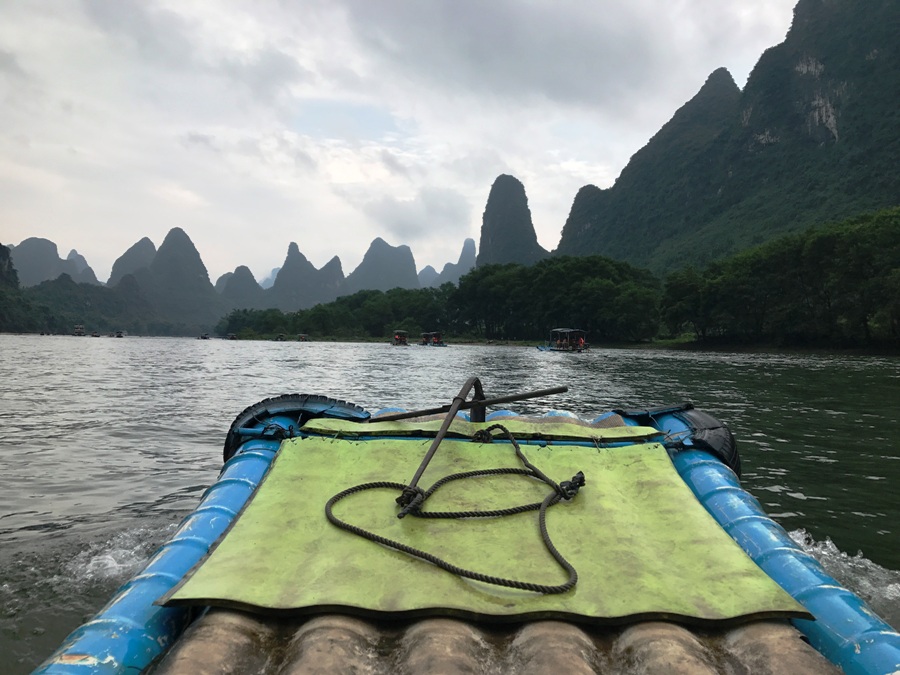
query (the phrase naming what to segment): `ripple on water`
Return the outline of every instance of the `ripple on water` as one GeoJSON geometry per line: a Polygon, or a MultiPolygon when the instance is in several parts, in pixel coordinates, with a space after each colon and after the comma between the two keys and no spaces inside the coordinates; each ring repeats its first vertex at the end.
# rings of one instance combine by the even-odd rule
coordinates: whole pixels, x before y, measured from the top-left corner
{"type": "Polygon", "coordinates": [[[804,528],[789,532],[793,540],[820,563],[828,574],[858,595],[869,604],[876,613],[895,629],[900,629],[900,571],[887,569],[866,558],[860,550],[854,556],[840,550],[828,536],[822,541],[816,541],[804,528]]]}
{"type": "Polygon", "coordinates": [[[178,524],[170,520],[155,522],[145,516],[140,518],[122,518],[121,514],[109,514],[109,521],[116,524],[117,530],[104,530],[96,525],[81,531],[78,539],[46,534],[13,547],[8,545],[0,553],[0,569],[3,575],[0,587],[0,671],[7,675],[28,673],[56,648],[72,629],[89,618],[108,601],[118,587],[140,570],[160,544],[173,534],[178,524]]]}
{"type": "Polygon", "coordinates": [[[110,581],[122,583],[140,570],[146,563],[152,553],[162,541],[167,540],[176,530],[177,524],[173,523],[164,526],[152,527],[140,527],[118,533],[108,540],[98,543],[93,543],[85,550],[81,551],[64,564],[62,577],[56,576],[56,581],[68,583],[73,580],[77,586],[110,581]]]}

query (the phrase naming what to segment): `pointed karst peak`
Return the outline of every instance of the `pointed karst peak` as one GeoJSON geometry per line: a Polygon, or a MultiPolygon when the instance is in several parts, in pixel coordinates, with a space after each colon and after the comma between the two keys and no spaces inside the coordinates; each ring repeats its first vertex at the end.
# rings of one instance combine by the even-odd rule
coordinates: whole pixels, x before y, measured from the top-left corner
{"type": "Polygon", "coordinates": [[[252,309],[262,307],[264,303],[264,292],[247,266],[241,265],[236,268],[224,282],[221,290],[222,296],[227,302],[229,306],[252,309]]]}
{"type": "Polygon", "coordinates": [[[427,271],[433,268],[427,267],[419,273],[420,284],[424,287],[437,287],[448,282],[458,285],[460,277],[473,269],[476,265],[476,251],[474,239],[466,238],[457,263],[447,262],[441,272],[432,274],[427,271]]]}
{"type": "Polygon", "coordinates": [[[152,262],[157,250],[152,241],[148,237],[143,237],[123,253],[113,264],[110,276],[107,282],[108,286],[115,286],[125,275],[132,274],[142,268],[149,267],[152,262]]]}
{"type": "Polygon", "coordinates": [[[691,132],[687,131],[687,126],[706,136],[718,134],[723,128],[729,125],[737,114],[741,92],[728,70],[724,68],[718,68],[710,74],[705,82],[695,95],[675,112],[671,119],[655,134],[648,145],[652,145],[654,141],[662,139],[672,140],[671,135],[690,141],[691,132]]]}
{"type": "Polygon", "coordinates": [[[86,259],[75,249],[72,249],[68,254],[66,260],[70,261],[75,265],[76,272],[80,273],[84,271],[88,266],[86,259]]]}
{"type": "Polygon", "coordinates": [[[510,197],[514,196],[516,197],[521,196],[527,200],[524,184],[514,176],[507,174],[502,174],[497,177],[492,185],[489,200],[497,193],[503,194],[510,197]]]}
{"type": "Polygon", "coordinates": [[[314,267],[300,251],[296,242],[290,242],[288,248],[287,254],[283,264],[276,274],[273,286],[279,286],[280,292],[284,292],[286,286],[295,286],[303,283],[307,275],[314,271],[314,267]]]}
{"type": "Polygon", "coordinates": [[[740,98],[741,92],[727,68],[721,67],[712,72],[694,97],[675,113],[673,119],[689,115],[697,116],[697,121],[704,124],[715,124],[720,118],[725,117],[731,119],[740,98]]]}
{"type": "Polygon", "coordinates": [[[301,257],[305,258],[299,249],[297,243],[293,241],[289,243],[286,259],[287,260],[292,258],[301,257]]]}
{"type": "Polygon", "coordinates": [[[464,265],[468,264],[470,268],[475,265],[476,255],[476,249],[475,240],[472,238],[465,238],[463,246],[457,264],[464,265]]]}
{"type": "Polygon", "coordinates": [[[179,227],[173,227],[168,232],[160,248],[168,243],[171,245],[173,244],[188,243],[193,246],[193,243],[185,231],[179,227]]]}
{"type": "Polygon", "coordinates": [[[411,249],[407,245],[403,244],[397,246],[393,246],[380,237],[376,237],[369,246],[364,256],[363,260],[371,259],[374,257],[381,258],[393,256],[395,260],[404,260],[408,257],[412,257],[411,249]]]}
{"type": "MultiPolygon", "coordinates": [[[[718,136],[732,126],[739,113],[741,92],[726,68],[719,68],[709,75],[705,83],[692,98],[680,107],[642,149],[638,150],[623,170],[616,182],[615,190],[626,190],[639,189],[654,195],[657,191],[669,192],[670,188],[648,187],[661,177],[687,171],[698,162],[699,155],[706,151],[718,136]]],[[[561,241],[559,251],[569,251],[568,246],[561,241]]]]}
{"type": "Polygon", "coordinates": [[[368,249],[367,253],[376,250],[386,250],[396,248],[393,247],[380,237],[376,237],[371,243],[368,249]]]}
{"type": "Polygon", "coordinates": [[[233,277],[243,282],[258,284],[257,283],[251,271],[246,265],[241,265],[236,267],[233,273],[233,277]]]}
{"type": "Polygon", "coordinates": [[[518,179],[511,175],[503,174],[496,178],[490,191],[484,213],[477,261],[477,265],[513,263],[530,265],[546,257],[548,253],[538,243],[524,186],[518,179]]]}
{"type": "Polygon", "coordinates": [[[392,246],[380,238],[376,238],[370,245],[358,267],[346,278],[346,286],[351,294],[361,290],[379,290],[386,291],[396,287],[405,288],[419,288],[419,284],[414,257],[409,247],[405,245],[392,246]]]}
{"type": "Polygon", "coordinates": [[[319,271],[321,277],[326,284],[334,286],[343,281],[345,277],[342,268],[342,264],[340,258],[337,256],[333,256],[319,271]]]}
{"type": "Polygon", "coordinates": [[[190,238],[185,231],[180,228],[176,227],[169,231],[156,253],[150,266],[150,270],[161,279],[166,279],[166,283],[186,283],[199,284],[212,290],[212,285],[209,281],[208,273],[199,253],[190,238]]]}
{"type": "Polygon", "coordinates": [[[241,286],[259,286],[255,278],[247,266],[241,264],[232,272],[228,272],[222,275],[217,281],[215,286],[217,291],[221,293],[228,287],[241,286]]]}
{"type": "Polygon", "coordinates": [[[728,69],[724,67],[719,67],[710,74],[701,89],[708,87],[726,87],[730,89],[737,88],[737,85],[728,69]]]}
{"type": "Polygon", "coordinates": [[[191,239],[183,229],[177,227],[170,229],[159,248],[154,259],[154,263],[160,259],[172,254],[173,252],[177,252],[183,255],[192,252],[199,258],[199,254],[191,239]]]}

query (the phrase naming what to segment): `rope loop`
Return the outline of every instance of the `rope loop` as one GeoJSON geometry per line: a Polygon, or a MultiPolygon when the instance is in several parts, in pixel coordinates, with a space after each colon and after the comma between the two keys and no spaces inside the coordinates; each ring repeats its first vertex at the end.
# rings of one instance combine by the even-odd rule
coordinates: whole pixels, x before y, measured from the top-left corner
{"type": "Polygon", "coordinates": [[[493,442],[494,438],[489,429],[479,429],[473,434],[472,438],[472,442],[481,443],[489,443],[493,442]]]}
{"type": "Polygon", "coordinates": [[[566,500],[572,500],[578,493],[579,489],[585,485],[585,478],[583,472],[579,471],[570,481],[564,481],[559,484],[559,493],[562,498],[566,500]]]}
{"type": "Polygon", "coordinates": [[[396,498],[396,503],[402,507],[397,517],[401,519],[410,513],[417,513],[420,509],[426,497],[426,493],[420,487],[406,486],[402,491],[401,495],[396,498]]]}

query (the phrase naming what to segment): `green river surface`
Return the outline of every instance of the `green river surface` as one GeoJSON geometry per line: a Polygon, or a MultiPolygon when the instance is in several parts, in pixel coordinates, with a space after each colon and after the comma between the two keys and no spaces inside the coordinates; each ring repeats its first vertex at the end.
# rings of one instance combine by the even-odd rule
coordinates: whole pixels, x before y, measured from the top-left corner
{"type": "Polygon", "coordinates": [[[546,353],[532,347],[452,345],[446,348],[348,343],[254,342],[165,338],[107,338],[0,335],[0,673],[30,673],[70,632],[100,608],[123,582],[140,570],[154,550],[169,537],[218,474],[224,437],[235,415],[261,399],[285,393],[315,393],[350,401],[373,411],[384,407],[423,408],[448,404],[469,376],[480,376],[489,397],[566,385],[569,393],[508,405],[519,413],[538,414],[553,409],[568,410],[589,419],[610,408],[653,406],[688,400],[726,423],[737,437],[744,468],[743,483],[771,515],[835,577],[863,597],[895,628],[900,620],[900,358],[844,355],[598,349],[582,354],[546,353]]]}

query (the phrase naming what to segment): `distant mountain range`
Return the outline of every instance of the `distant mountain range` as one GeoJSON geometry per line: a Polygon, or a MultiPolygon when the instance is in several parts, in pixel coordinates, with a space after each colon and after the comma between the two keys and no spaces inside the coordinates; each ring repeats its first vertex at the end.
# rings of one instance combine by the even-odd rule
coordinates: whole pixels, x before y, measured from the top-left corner
{"type": "MultiPolygon", "coordinates": [[[[275,308],[292,312],[364,289],[421,288],[456,282],[475,266],[509,263],[532,264],[551,255],[604,255],[664,274],[688,264],[703,264],[793,231],[900,204],[900,39],[900,4],[895,0],[799,0],[785,41],[762,54],[742,92],[724,67],[713,72],[702,87],[631,159],[611,188],[585,185],[575,196],[557,248],[549,253],[538,244],[524,185],[512,175],[500,175],[492,185],[483,216],[479,248],[467,238],[456,263],[448,262],[440,273],[428,266],[417,273],[411,248],[374,239],[359,266],[346,277],[337,256],[317,270],[291,242],[285,260],[260,285],[244,265],[212,282],[198,252],[185,232],[175,227],[157,250],[149,238],[140,239],[115,262],[107,285],[117,289],[125,282],[131,300],[146,302],[156,315],[188,326],[207,325],[234,308],[275,308]]],[[[32,237],[9,249],[20,285],[28,287],[65,275],[76,283],[99,284],[87,261],[73,249],[63,260],[53,242],[32,237]]]]}
{"type": "MultiPolygon", "coordinates": [[[[240,266],[211,283],[207,269],[188,234],[179,228],[172,228],[158,249],[147,237],[139,240],[116,260],[106,286],[113,291],[126,293],[134,304],[150,309],[144,314],[178,332],[192,333],[211,326],[232,309],[256,309],[275,308],[284,311],[297,311],[363,290],[389,290],[393,288],[418,288],[456,282],[475,265],[475,242],[471,239],[465,240],[458,262],[446,264],[441,273],[429,274],[426,267],[420,281],[412,252],[408,246],[392,246],[378,237],[373,241],[359,266],[345,278],[339,258],[335,257],[320,269],[316,269],[300,251],[296,243],[290,242],[284,263],[274,271],[273,283],[267,288],[260,286],[246,266],[240,266]]],[[[68,297],[75,292],[71,285],[89,284],[98,288],[102,286],[82,256],[73,250],[65,260],[60,258],[56,244],[46,239],[31,238],[8,248],[9,256],[6,264],[18,274],[16,286],[37,287],[37,295],[52,305],[60,293],[68,297]]],[[[66,300],[70,304],[97,304],[94,291],[90,299],[66,300]]]]}
{"type": "Polygon", "coordinates": [[[83,257],[73,249],[64,260],[60,257],[57,246],[54,242],[41,238],[28,238],[17,246],[7,245],[12,254],[12,260],[18,273],[19,283],[23,286],[32,286],[44,281],[56,278],[65,273],[78,283],[98,283],[96,276],[83,257]]]}

